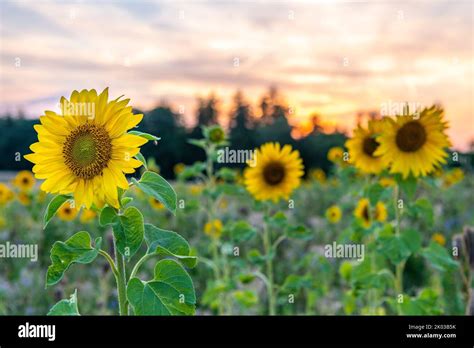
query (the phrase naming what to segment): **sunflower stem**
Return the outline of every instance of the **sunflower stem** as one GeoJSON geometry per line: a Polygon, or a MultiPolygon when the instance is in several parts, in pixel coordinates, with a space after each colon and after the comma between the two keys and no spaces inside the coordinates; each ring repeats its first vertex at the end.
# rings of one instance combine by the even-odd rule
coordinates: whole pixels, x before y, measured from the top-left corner
{"type": "MultiPolygon", "coordinates": [[[[401,261],[396,267],[395,282],[395,289],[397,293],[397,310],[399,315],[403,314],[402,313],[400,304],[398,301],[398,296],[401,295],[403,296],[403,274],[405,265],[405,261],[401,261]]],[[[399,194],[399,184],[397,183],[394,188],[394,205],[396,220],[396,226],[395,224],[397,238],[400,236],[400,211],[398,206],[399,194]]]]}
{"type": "MultiPolygon", "coordinates": [[[[268,309],[269,315],[276,315],[276,306],[274,288],[274,282],[273,265],[271,255],[271,250],[272,248],[270,232],[268,227],[268,223],[264,221],[263,242],[264,249],[266,260],[266,276],[268,281],[267,286],[268,305],[268,309]]],[[[267,208],[265,212],[265,216],[269,216],[269,209],[267,208]]]]}
{"type": "Polygon", "coordinates": [[[117,287],[119,307],[119,312],[121,316],[128,315],[127,301],[126,296],[126,277],[124,257],[119,252],[116,245],[116,241],[114,237],[114,249],[115,257],[116,261],[115,261],[118,271],[116,279],[117,283],[117,287]]]}

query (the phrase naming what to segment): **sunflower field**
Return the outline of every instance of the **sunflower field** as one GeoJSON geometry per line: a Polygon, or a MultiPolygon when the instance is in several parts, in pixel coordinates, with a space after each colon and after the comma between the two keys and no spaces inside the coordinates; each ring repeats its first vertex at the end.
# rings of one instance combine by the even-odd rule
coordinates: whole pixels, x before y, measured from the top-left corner
{"type": "Polygon", "coordinates": [[[236,152],[229,155],[227,130],[216,124],[203,127],[201,138],[190,139],[189,143],[205,154],[205,160],[175,166],[176,179],[168,182],[160,174],[159,162],[146,158],[141,150],[146,147],[159,147],[168,141],[165,134],[150,134],[139,131],[144,116],[135,112],[127,98],[111,99],[106,89],[99,93],[94,90],[73,91],[69,98],[61,98],[62,113],[46,111],[34,128],[38,137],[23,158],[32,163],[32,169],[17,172],[14,178],[0,183],[0,236],[2,256],[0,278],[0,314],[59,315],[460,315],[473,313],[474,217],[474,177],[468,160],[453,150],[446,131],[449,126],[442,107],[434,106],[393,116],[374,119],[357,127],[343,146],[333,147],[325,154],[332,164],[329,170],[305,167],[300,152],[290,145],[270,140],[245,154],[243,171],[229,165],[237,160],[236,152]],[[88,103],[94,105],[95,117],[77,112],[76,103],[88,103]],[[21,245],[35,246],[37,252],[21,258],[21,245]]]}

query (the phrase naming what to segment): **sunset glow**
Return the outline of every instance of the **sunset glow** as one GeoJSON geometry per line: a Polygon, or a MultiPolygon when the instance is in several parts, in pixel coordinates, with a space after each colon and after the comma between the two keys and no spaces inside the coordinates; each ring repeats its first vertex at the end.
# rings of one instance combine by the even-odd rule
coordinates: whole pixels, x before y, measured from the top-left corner
{"type": "Polygon", "coordinates": [[[311,115],[318,114],[325,129],[351,130],[359,112],[378,111],[387,103],[414,102],[424,107],[437,102],[444,106],[451,127],[449,132],[456,148],[465,149],[473,138],[473,3],[468,1],[429,2],[375,1],[355,2],[223,1],[110,1],[99,6],[89,1],[2,1],[0,32],[0,113],[23,111],[31,117],[38,117],[44,109],[56,109],[55,102],[74,88],[110,88],[112,96],[118,97],[118,91],[130,97],[134,104],[146,110],[165,100],[176,109],[184,107],[185,118],[191,125],[196,107],[196,97],[215,93],[220,99],[221,120],[227,121],[234,92],[241,90],[254,107],[270,85],[278,87],[293,111],[289,122],[299,128],[294,134],[303,135],[311,130],[311,115]]]}

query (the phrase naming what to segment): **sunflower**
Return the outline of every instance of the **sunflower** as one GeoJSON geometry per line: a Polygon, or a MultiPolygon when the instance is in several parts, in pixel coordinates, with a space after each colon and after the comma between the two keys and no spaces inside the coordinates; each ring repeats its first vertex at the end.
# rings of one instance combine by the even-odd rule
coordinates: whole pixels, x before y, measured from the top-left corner
{"type": "Polygon", "coordinates": [[[325,215],[328,221],[331,223],[335,224],[339,222],[342,216],[342,212],[339,206],[335,205],[333,205],[327,209],[325,213],[325,215]]]}
{"type": "Polygon", "coordinates": [[[396,182],[396,180],[390,177],[383,177],[379,179],[379,184],[383,187],[390,187],[395,186],[396,182]]]}
{"type": "Polygon", "coordinates": [[[91,209],[84,209],[81,214],[80,218],[80,222],[84,224],[93,221],[94,219],[97,215],[95,211],[91,209]]]}
{"type": "Polygon", "coordinates": [[[266,143],[259,148],[256,153],[256,165],[252,167],[246,167],[244,174],[244,180],[247,190],[258,200],[272,200],[276,203],[280,198],[288,199],[290,195],[300,184],[302,175],[304,174],[304,168],[298,151],[292,149],[291,145],[286,145],[281,147],[279,143],[266,143]]]}
{"type": "Polygon", "coordinates": [[[183,163],[178,163],[174,165],[173,170],[176,176],[177,175],[178,175],[182,173],[186,167],[183,163]]]}
{"type": "Polygon", "coordinates": [[[196,196],[197,196],[201,194],[203,190],[203,186],[199,184],[193,184],[189,186],[189,190],[191,195],[196,196]]]}
{"type": "Polygon", "coordinates": [[[343,162],[344,149],[340,147],[333,147],[331,148],[330,148],[327,154],[327,156],[328,160],[334,163],[339,163],[339,164],[343,162]]]}
{"type": "Polygon", "coordinates": [[[210,127],[205,132],[211,143],[215,144],[219,144],[225,141],[226,136],[224,130],[219,125],[215,125],[210,127]]]}
{"type": "Polygon", "coordinates": [[[23,191],[19,191],[17,195],[17,199],[20,203],[21,204],[25,206],[29,206],[31,203],[31,199],[28,193],[23,191]]]}
{"type": "Polygon", "coordinates": [[[18,173],[13,180],[13,184],[22,191],[28,191],[34,186],[36,181],[33,174],[29,171],[27,170],[23,170],[19,172],[18,173]]]}
{"type": "Polygon", "coordinates": [[[211,237],[212,238],[216,238],[216,239],[220,238],[221,234],[222,234],[223,226],[222,221],[218,219],[213,219],[215,220],[210,221],[205,224],[204,229],[205,234],[211,237]]]}
{"type": "Polygon", "coordinates": [[[360,126],[355,130],[353,138],[347,140],[345,144],[349,151],[349,162],[354,164],[362,173],[377,174],[381,172],[387,165],[386,159],[379,156],[375,156],[374,154],[379,145],[376,139],[377,134],[380,134],[382,130],[382,121],[378,120],[371,120],[368,124],[368,128],[366,129],[360,126]]]}
{"type": "Polygon", "coordinates": [[[369,201],[367,198],[364,198],[360,199],[354,212],[355,217],[359,219],[362,224],[365,228],[369,228],[371,225],[370,206],[369,201]]]}
{"type": "Polygon", "coordinates": [[[375,207],[374,214],[374,219],[377,221],[381,222],[385,222],[386,221],[388,216],[387,209],[384,203],[382,202],[377,202],[375,207]]]}
{"type": "Polygon", "coordinates": [[[310,178],[311,178],[320,183],[325,183],[327,178],[325,172],[320,168],[314,168],[316,169],[311,169],[311,171],[309,173],[310,178]]]}
{"type": "Polygon", "coordinates": [[[390,173],[400,173],[404,178],[408,177],[410,173],[415,177],[424,176],[432,172],[441,164],[446,162],[447,155],[445,148],[449,147],[451,144],[445,132],[448,124],[443,120],[444,112],[441,108],[434,106],[430,108],[425,108],[416,118],[412,115],[402,116],[397,116],[395,120],[389,118],[385,118],[384,130],[376,139],[380,145],[374,153],[375,156],[382,156],[386,161],[391,163],[390,173]]]}
{"type": "Polygon", "coordinates": [[[75,219],[78,213],[78,211],[72,203],[71,201],[65,201],[60,207],[57,211],[57,214],[60,219],[64,221],[71,221],[75,219]]]}
{"type": "Polygon", "coordinates": [[[3,183],[0,183],[0,204],[5,204],[9,202],[13,199],[14,196],[13,193],[9,187],[3,183]]]}
{"type": "Polygon", "coordinates": [[[164,209],[165,207],[160,201],[153,197],[150,197],[149,202],[151,206],[154,210],[160,211],[164,209]]]}
{"type": "Polygon", "coordinates": [[[146,138],[126,133],[130,129],[135,127],[143,118],[143,114],[133,115],[131,106],[127,106],[129,99],[121,100],[121,96],[114,100],[108,101],[108,87],[99,96],[95,90],[73,91],[69,101],[61,97],[62,116],[50,111],[46,111],[44,116],[40,117],[41,124],[33,126],[38,134],[38,141],[29,147],[34,153],[26,155],[26,159],[34,163],[33,171],[37,179],[45,179],[40,189],[50,193],[73,194],[76,206],[89,208],[93,203],[98,207],[103,206],[105,202],[114,207],[119,208],[118,195],[118,188],[127,189],[129,185],[124,174],[132,173],[143,164],[132,157],[140,152],[139,147],[147,142],[146,138]],[[83,109],[93,110],[92,115],[83,109]],[[79,107],[85,105],[89,107],[79,107]]]}
{"type": "Polygon", "coordinates": [[[446,243],[446,239],[443,234],[439,233],[434,233],[432,237],[432,240],[442,246],[444,246],[446,243]]]}
{"type": "Polygon", "coordinates": [[[219,202],[218,207],[220,209],[225,210],[227,209],[229,204],[228,200],[224,198],[225,199],[223,199],[219,202]]]}
{"type": "Polygon", "coordinates": [[[464,179],[464,173],[462,169],[460,168],[455,168],[450,171],[444,175],[443,180],[443,186],[445,187],[449,187],[456,184],[460,182],[464,179]]]}

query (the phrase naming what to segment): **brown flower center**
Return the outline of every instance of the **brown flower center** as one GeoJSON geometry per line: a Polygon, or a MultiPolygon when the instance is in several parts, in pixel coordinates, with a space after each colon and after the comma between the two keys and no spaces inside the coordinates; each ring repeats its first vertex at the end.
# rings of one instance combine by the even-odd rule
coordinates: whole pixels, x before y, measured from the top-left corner
{"type": "Polygon", "coordinates": [[[68,135],[64,144],[63,151],[63,155],[66,164],[77,177],[85,179],[91,179],[96,176],[101,174],[103,169],[107,166],[108,162],[111,158],[112,152],[112,146],[110,138],[107,132],[103,127],[90,123],[86,123],[79,126],[68,135]]]}
{"type": "Polygon", "coordinates": [[[421,148],[425,144],[427,137],[426,132],[424,128],[419,122],[415,121],[410,121],[402,126],[398,131],[396,135],[396,143],[399,149],[405,152],[414,152],[421,148]]]}
{"type": "Polygon", "coordinates": [[[264,168],[263,173],[264,179],[266,183],[272,186],[277,185],[283,181],[285,174],[285,169],[284,167],[281,163],[275,162],[271,163],[270,163],[264,168]]]}
{"type": "Polygon", "coordinates": [[[362,215],[362,216],[365,221],[369,221],[370,220],[369,211],[368,205],[367,205],[363,208],[362,215]]]}
{"type": "Polygon", "coordinates": [[[369,136],[365,138],[363,142],[363,152],[369,156],[373,157],[373,154],[379,145],[379,143],[372,137],[369,136]]]}

